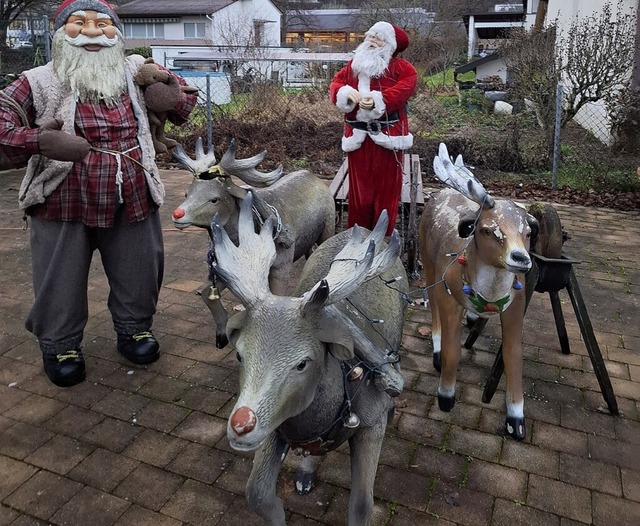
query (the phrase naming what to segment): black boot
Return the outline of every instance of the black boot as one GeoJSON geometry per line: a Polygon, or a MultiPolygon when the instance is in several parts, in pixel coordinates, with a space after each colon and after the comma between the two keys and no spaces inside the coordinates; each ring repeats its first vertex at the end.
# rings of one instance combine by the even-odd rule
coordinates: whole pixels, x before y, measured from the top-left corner
{"type": "Polygon", "coordinates": [[[79,349],[72,349],[57,354],[51,353],[43,353],[43,362],[45,372],[50,380],[56,385],[62,387],[69,387],[84,381],[86,376],[85,363],[82,353],[79,349]]]}
{"type": "Polygon", "coordinates": [[[149,364],[155,361],[159,358],[159,343],[150,331],[144,331],[131,335],[126,335],[118,334],[118,342],[117,347],[119,352],[128,360],[139,365],[149,364]]]}

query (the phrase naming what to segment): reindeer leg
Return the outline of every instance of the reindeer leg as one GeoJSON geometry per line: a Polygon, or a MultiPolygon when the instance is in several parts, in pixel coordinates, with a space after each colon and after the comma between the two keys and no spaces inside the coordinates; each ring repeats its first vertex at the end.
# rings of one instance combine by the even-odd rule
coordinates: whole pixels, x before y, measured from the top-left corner
{"type": "Polygon", "coordinates": [[[379,423],[372,427],[360,430],[349,440],[351,465],[351,486],[349,502],[349,526],[368,526],[372,515],[374,502],[373,495],[375,478],[387,421],[386,412],[379,423]]]}
{"type": "Polygon", "coordinates": [[[266,526],[286,526],[284,509],[282,500],[276,494],[277,481],[284,458],[289,446],[274,432],[266,438],[265,442],[254,454],[253,467],[246,485],[246,498],[250,507],[265,520],[266,526]]]}
{"type": "MultiPolygon", "coordinates": [[[[431,335],[433,350],[433,355],[432,359],[434,368],[437,372],[441,373],[441,327],[439,311],[435,292],[434,287],[429,287],[427,291],[430,306],[432,322],[432,330],[431,335]]],[[[433,272],[432,275],[427,277],[426,283],[435,283],[433,272]]]]}
{"type": "Polygon", "coordinates": [[[462,327],[461,323],[463,312],[462,307],[458,305],[457,301],[447,294],[444,287],[439,287],[435,295],[440,315],[442,351],[441,355],[442,363],[439,386],[437,392],[439,409],[448,412],[455,406],[456,380],[457,370],[461,353],[461,347],[460,340],[462,327]]]}
{"type": "Polygon", "coordinates": [[[228,315],[220,299],[220,295],[225,288],[220,284],[217,288],[217,293],[213,291],[214,286],[208,285],[201,292],[201,296],[203,301],[210,311],[214,319],[216,326],[216,347],[220,349],[226,347],[228,343],[228,339],[226,334],[226,330],[228,315]]]}
{"type": "Polygon", "coordinates": [[[316,472],[322,458],[323,457],[311,455],[303,458],[299,465],[295,475],[295,482],[296,492],[300,495],[305,495],[311,492],[316,482],[316,472]]]}
{"type": "Polygon", "coordinates": [[[524,322],[525,302],[524,294],[518,294],[511,305],[501,315],[502,343],[506,382],[506,419],[505,424],[507,433],[516,440],[523,440],[526,435],[522,378],[522,334],[524,322]]]}

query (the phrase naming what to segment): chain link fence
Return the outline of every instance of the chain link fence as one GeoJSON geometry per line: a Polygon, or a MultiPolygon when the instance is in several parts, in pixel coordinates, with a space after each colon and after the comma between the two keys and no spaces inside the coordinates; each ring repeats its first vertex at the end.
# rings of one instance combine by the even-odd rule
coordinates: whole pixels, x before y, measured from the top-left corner
{"type": "MultiPolygon", "coordinates": [[[[410,128],[415,137],[413,152],[421,156],[425,180],[432,181],[430,161],[436,153],[439,142],[446,141],[451,152],[462,153],[467,163],[493,178],[515,173],[562,188],[566,186],[601,192],[610,188],[638,190],[636,169],[640,164],[639,155],[617,149],[606,110],[602,105],[590,104],[571,122],[549,138],[525,105],[513,101],[514,115],[496,115],[491,106],[472,113],[448,90],[438,93],[421,84],[409,104],[410,128]]],[[[167,125],[166,134],[179,141],[188,152],[193,152],[196,139],[202,137],[206,145],[215,148],[218,160],[233,137],[237,141],[239,158],[251,156],[266,149],[268,153],[261,167],[267,170],[283,163],[286,170],[308,168],[322,176],[333,177],[345,158],[340,145],[342,133],[342,114],[329,102],[328,81],[332,72],[302,88],[284,88],[280,83],[258,75],[232,75],[225,72],[179,71],[186,81],[199,89],[199,103],[188,123],[179,127],[167,125]]],[[[43,50],[39,48],[6,49],[0,56],[0,79],[4,86],[22,71],[44,63],[43,50]]],[[[165,164],[175,163],[169,155],[163,155],[158,159],[165,164]]],[[[563,103],[550,99],[550,104],[563,103]]]]}
{"type": "MultiPolygon", "coordinates": [[[[612,129],[612,123],[605,104],[601,102],[586,104],[571,121],[561,128],[556,120],[552,169],[552,188],[561,187],[570,182],[573,188],[586,190],[605,191],[612,188],[625,191],[631,191],[638,188],[636,169],[640,164],[640,157],[633,151],[625,151],[620,146],[616,136],[612,129]]],[[[561,113],[563,102],[562,95],[564,88],[560,83],[555,103],[557,116],[561,113]]]]}

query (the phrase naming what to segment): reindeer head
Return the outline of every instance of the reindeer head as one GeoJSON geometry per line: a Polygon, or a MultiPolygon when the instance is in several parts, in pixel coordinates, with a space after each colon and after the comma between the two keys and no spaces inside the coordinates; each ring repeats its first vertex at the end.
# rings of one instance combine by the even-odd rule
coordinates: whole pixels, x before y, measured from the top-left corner
{"type": "Polygon", "coordinates": [[[268,272],[275,255],[275,247],[271,234],[271,218],[266,221],[259,233],[255,233],[251,212],[252,196],[251,191],[241,206],[238,247],[232,242],[223,226],[215,220],[212,225],[214,249],[217,257],[216,272],[247,309],[230,319],[227,328],[230,341],[235,348],[240,366],[240,390],[227,427],[227,434],[232,448],[249,451],[256,449],[266,437],[286,420],[301,413],[311,404],[328,365],[328,349],[330,344],[332,355],[341,360],[353,358],[354,338],[346,324],[329,307],[345,298],[361,286],[364,281],[380,274],[396,262],[400,249],[399,236],[395,232],[388,247],[380,249],[389,218],[384,213],[373,232],[365,238],[358,227],[352,228],[351,236],[333,259],[328,273],[300,297],[274,296],[268,288],[268,272]]]}
{"type": "Polygon", "coordinates": [[[466,167],[460,154],[452,164],[445,144],[441,143],[433,164],[435,173],[438,179],[481,207],[479,212],[471,209],[461,216],[457,227],[459,237],[464,238],[474,235],[474,244],[481,260],[494,268],[504,268],[514,273],[528,272],[532,264],[528,251],[537,234],[539,226],[537,220],[517,204],[506,200],[494,200],[470,170],[466,167]]]}
{"type": "Polygon", "coordinates": [[[270,186],[283,175],[282,165],[270,172],[260,172],[255,168],[266,157],[266,151],[247,159],[236,160],[236,144],[234,139],[218,164],[216,162],[215,152],[212,147],[205,155],[202,140],[198,137],[195,148],[196,159],[191,159],[185,152],[182,146],[178,144],[173,152],[174,157],[186,168],[192,172],[195,178],[186,193],[186,199],[173,213],[174,226],[182,229],[192,225],[209,229],[212,217],[217,213],[223,225],[237,212],[236,200],[243,200],[248,190],[238,185],[232,180],[233,176],[254,187],[270,186]]]}

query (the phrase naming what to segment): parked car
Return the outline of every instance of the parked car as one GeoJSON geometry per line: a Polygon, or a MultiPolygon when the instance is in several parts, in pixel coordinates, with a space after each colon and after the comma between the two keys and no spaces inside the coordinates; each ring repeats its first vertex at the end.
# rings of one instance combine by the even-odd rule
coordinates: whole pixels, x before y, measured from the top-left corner
{"type": "Polygon", "coordinates": [[[20,48],[32,48],[33,46],[32,42],[29,40],[18,40],[14,43],[13,47],[17,49],[20,48]]]}

